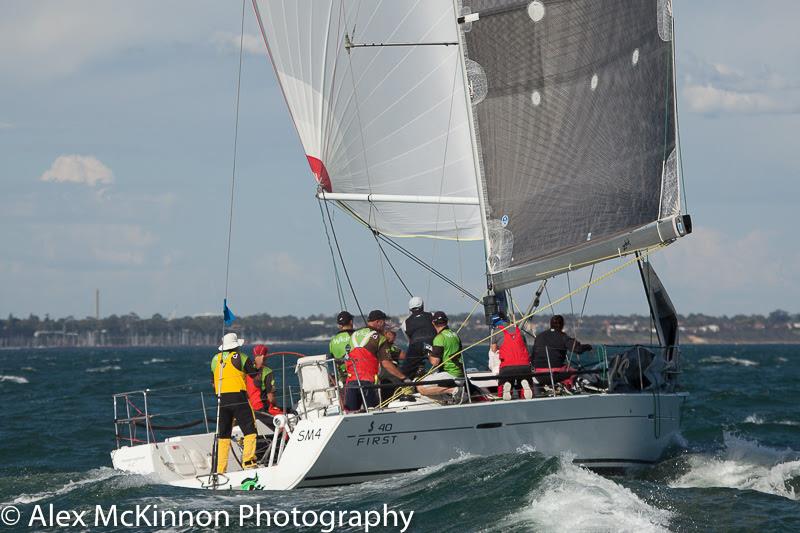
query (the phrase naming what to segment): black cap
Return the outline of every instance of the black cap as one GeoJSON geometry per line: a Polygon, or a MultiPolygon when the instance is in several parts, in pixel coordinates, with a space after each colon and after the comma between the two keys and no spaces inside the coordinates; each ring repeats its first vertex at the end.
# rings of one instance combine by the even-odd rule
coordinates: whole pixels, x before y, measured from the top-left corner
{"type": "Polygon", "coordinates": [[[380,320],[385,320],[388,318],[387,316],[383,311],[379,310],[371,310],[367,318],[368,322],[380,320]]]}
{"type": "Polygon", "coordinates": [[[433,314],[432,318],[432,322],[438,324],[447,324],[448,322],[448,318],[446,314],[442,311],[437,311],[433,314]]]}
{"type": "Polygon", "coordinates": [[[337,316],[336,322],[340,325],[344,325],[348,324],[352,322],[354,317],[347,311],[341,311],[337,316]]]}

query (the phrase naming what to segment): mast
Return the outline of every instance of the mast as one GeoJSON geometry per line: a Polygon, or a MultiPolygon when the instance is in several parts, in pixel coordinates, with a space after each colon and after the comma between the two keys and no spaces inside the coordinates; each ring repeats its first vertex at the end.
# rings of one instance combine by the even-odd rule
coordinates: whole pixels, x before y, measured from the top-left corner
{"type": "MultiPolygon", "coordinates": [[[[486,213],[486,191],[484,174],[481,155],[479,147],[479,135],[474,116],[469,91],[464,90],[463,94],[466,106],[470,138],[478,197],[481,227],[484,245],[484,254],[487,282],[490,271],[488,261],[491,254],[486,213]]],[[[468,78],[466,62],[467,53],[465,41],[463,24],[471,24],[473,17],[468,21],[460,16],[469,9],[461,9],[462,0],[453,0],[453,12],[460,18],[456,18],[456,25],[459,52],[458,57],[464,88],[468,89],[470,82],[468,78]]]]}

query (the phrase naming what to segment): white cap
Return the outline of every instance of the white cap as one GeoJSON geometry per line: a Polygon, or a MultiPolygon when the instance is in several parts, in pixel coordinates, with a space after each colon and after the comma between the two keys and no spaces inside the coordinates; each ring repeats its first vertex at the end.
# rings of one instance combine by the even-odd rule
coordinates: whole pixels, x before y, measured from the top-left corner
{"type": "Polygon", "coordinates": [[[245,339],[238,339],[237,333],[226,333],[222,338],[222,344],[217,348],[221,351],[226,351],[234,349],[240,347],[245,344],[245,339]]]}
{"type": "Polygon", "coordinates": [[[410,299],[408,304],[409,310],[417,308],[423,308],[424,304],[423,300],[421,297],[415,296],[410,299]]]}

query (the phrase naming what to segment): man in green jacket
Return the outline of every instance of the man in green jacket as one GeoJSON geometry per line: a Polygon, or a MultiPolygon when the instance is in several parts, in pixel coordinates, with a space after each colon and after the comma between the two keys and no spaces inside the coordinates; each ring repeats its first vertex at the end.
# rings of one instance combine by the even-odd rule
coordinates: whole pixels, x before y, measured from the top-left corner
{"type": "Polygon", "coordinates": [[[351,336],[354,330],[353,323],[353,315],[346,310],[340,312],[337,316],[337,324],[339,331],[330,341],[328,357],[336,360],[338,376],[340,382],[345,382],[346,370],[344,361],[344,357],[350,349],[351,336]]]}
{"type": "Polygon", "coordinates": [[[433,383],[429,385],[421,385],[417,388],[421,394],[428,396],[441,396],[446,395],[459,396],[459,392],[463,390],[464,378],[462,359],[462,343],[456,332],[452,331],[448,325],[448,316],[442,311],[437,311],[433,316],[432,323],[437,332],[432,344],[428,350],[428,356],[432,366],[436,369],[433,373],[422,379],[422,383],[430,381],[445,381],[441,383],[433,383]],[[448,381],[452,379],[452,386],[448,381]]]}

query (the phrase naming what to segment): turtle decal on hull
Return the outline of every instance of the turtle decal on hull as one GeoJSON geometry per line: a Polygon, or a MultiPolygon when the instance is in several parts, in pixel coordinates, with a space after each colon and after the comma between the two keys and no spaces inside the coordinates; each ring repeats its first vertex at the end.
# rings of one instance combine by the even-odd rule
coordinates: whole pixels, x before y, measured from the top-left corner
{"type": "Polygon", "coordinates": [[[256,490],[263,490],[266,488],[258,483],[258,477],[257,473],[254,477],[248,478],[243,479],[239,489],[244,490],[251,491],[256,490]]]}

